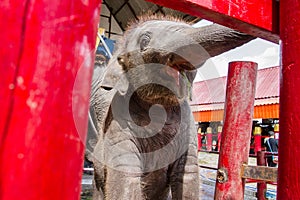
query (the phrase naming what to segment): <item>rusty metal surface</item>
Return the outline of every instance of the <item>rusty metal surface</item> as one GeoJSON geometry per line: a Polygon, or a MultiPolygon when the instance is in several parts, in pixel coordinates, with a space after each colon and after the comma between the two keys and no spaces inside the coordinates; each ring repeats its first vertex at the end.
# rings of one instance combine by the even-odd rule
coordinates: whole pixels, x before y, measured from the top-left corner
{"type": "Polygon", "coordinates": [[[274,182],[277,182],[277,168],[273,167],[261,166],[257,166],[243,165],[242,168],[242,172],[241,177],[244,178],[259,180],[274,182]]]}
{"type": "Polygon", "coordinates": [[[226,169],[220,168],[222,169],[218,169],[217,172],[217,178],[216,178],[219,183],[224,183],[228,181],[228,173],[226,169]]]}

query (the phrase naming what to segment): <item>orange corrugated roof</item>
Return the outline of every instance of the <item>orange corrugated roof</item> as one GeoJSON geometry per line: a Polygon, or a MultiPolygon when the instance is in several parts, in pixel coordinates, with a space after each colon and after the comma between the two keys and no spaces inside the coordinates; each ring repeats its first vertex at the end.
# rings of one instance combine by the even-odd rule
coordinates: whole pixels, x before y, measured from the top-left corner
{"type": "MultiPolygon", "coordinates": [[[[212,79],[204,81],[194,83],[193,92],[193,100],[190,104],[192,109],[195,121],[223,121],[226,86],[227,77],[219,77],[221,78],[212,79]]],[[[279,118],[279,67],[272,67],[259,70],[258,69],[256,88],[255,100],[253,118],[279,118]]]]}
{"type": "MultiPolygon", "coordinates": [[[[197,82],[194,83],[193,88],[193,101],[190,102],[190,105],[205,105],[221,103],[225,103],[225,97],[227,77],[218,78],[197,82]]],[[[256,91],[255,98],[256,100],[261,99],[279,98],[279,67],[272,67],[258,70],[257,77],[256,91]]],[[[265,101],[265,102],[261,100],[260,105],[273,103],[270,101],[265,101]]]]}
{"type": "MultiPolygon", "coordinates": [[[[254,108],[253,117],[254,119],[261,118],[279,118],[279,104],[271,104],[269,105],[265,105],[255,106],[254,108]]],[[[195,121],[200,122],[219,121],[223,121],[224,114],[224,110],[223,109],[221,110],[209,110],[193,112],[193,114],[195,121]]]]}

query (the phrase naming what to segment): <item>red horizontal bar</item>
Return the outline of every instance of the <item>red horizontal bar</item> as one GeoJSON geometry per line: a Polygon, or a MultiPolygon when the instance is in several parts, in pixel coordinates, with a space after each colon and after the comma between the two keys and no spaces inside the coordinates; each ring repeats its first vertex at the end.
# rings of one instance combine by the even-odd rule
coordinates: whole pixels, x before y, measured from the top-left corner
{"type": "Polygon", "coordinates": [[[252,35],[263,38],[276,43],[279,41],[279,22],[278,18],[279,8],[279,2],[275,0],[249,0],[245,1],[235,0],[228,1],[222,0],[146,0],[160,5],[184,12],[194,16],[200,17],[223,25],[228,27],[233,28],[252,35]]]}

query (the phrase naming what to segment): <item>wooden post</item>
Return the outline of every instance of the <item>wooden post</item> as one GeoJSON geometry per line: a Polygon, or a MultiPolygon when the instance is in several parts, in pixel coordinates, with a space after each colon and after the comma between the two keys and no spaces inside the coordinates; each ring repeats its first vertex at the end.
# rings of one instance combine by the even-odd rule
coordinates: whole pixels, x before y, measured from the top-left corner
{"type": "Polygon", "coordinates": [[[218,151],[220,151],[221,143],[221,139],[222,129],[223,127],[222,126],[218,126],[218,151]]]}
{"type": "Polygon", "coordinates": [[[256,153],[262,150],[262,146],[261,139],[262,139],[261,134],[262,130],[261,132],[261,127],[255,127],[254,130],[254,145],[255,143],[254,150],[255,154],[258,154],[256,153]]]}
{"type": "MultiPolygon", "coordinates": [[[[260,200],[266,200],[266,196],[267,186],[266,182],[258,182],[257,185],[257,199],[260,200]]],[[[265,152],[263,151],[258,151],[257,154],[257,166],[267,166],[265,155],[265,152]]]]}
{"type": "Polygon", "coordinates": [[[0,89],[0,102],[1,106],[0,119],[0,200],[22,199],[39,200],[49,200],[60,199],[69,200],[79,199],[81,188],[81,177],[83,165],[83,156],[87,125],[87,117],[91,79],[94,62],[94,53],[96,34],[100,14],[99,5],[100,1],[54,1],[50,0],[36,1],[7,1],[0,3],[0,22],[1,26],[0,71],[1,76],[0,89]]]}
{"type": "Polygon", "coordinates": [[[300,183],[299,185],[300,177],[300,148],[299,150],[300,142],[299,132],[300,116],[300,95],[299,91],[300,75],[300,39],[300,2],[293,0],[287,0],[283,1],[280,1],[280,37],[282,41],[281,48],[282,55],[281,58],[282,67],[281,65],[280,106],[280,125],[279,148],[278,180],[277,199],[300,199],[300,183]]]}
{"type": "Polygon", "coordinates": [[[242,165],[248,162],[252,125],[252,121],[254,106],[255,91],[257,68],[257,64],[253,62],[230,62],[227,83],[225,107],[224,124],[222,135],[222,140],[218,166],[215,194],[215,200],[232,199],[244,199],[244,191],[245,181],[241,177],[242,165]]]}
{"type": "Polygon", "coordinates": [[[197,132],[198,140],[198,151],[201,151],[202,147],[202,135],[201,128],[198,128],[197,132]]]}
{"type": "Polygon", "coordinates": [[[212,151],[212,128],[211,127],[207,127],[206,135],[206,139],[207,143],[206,144],[206,150],[208,151],[212,151]]]}

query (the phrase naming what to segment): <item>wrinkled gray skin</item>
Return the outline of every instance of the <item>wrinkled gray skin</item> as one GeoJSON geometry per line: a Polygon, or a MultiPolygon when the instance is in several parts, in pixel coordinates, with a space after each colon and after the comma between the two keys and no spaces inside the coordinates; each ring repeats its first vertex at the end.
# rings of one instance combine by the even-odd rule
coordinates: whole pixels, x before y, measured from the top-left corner
{"type": "Polygon", "coordinates": [[[117,50],[110,61],[103,77],[103,66],[96,66],[93,81],[91,100],[91,116],[95,121],[95,129],[90,127],[87,143],[87,158],[94,163],[95,171],[94,184],[95,182],[94,199],[107,199],[111,200],[120,199],[140,200],[147,199],[155,200],[176,199],[200,199],[197,157],[197,141],[193,118],[188,103],[191,91],[191,86],[197,70],[209,57],[218,55],[250,41],[254,38],[218,25],[214,25],[196,29],[185,23],[166,20],[147,20],[131,27],[124,36],[124,41],[120,43],[117,50]]]}

